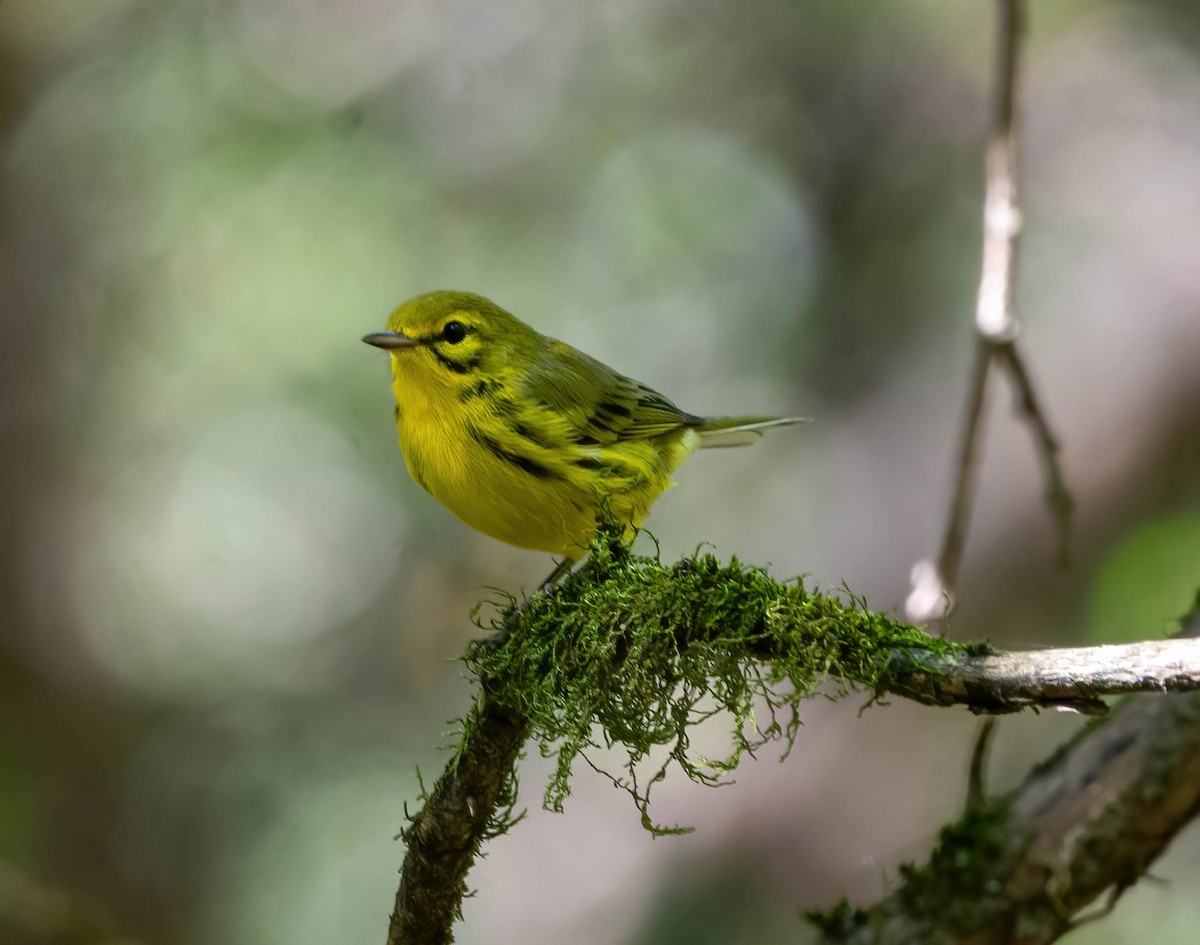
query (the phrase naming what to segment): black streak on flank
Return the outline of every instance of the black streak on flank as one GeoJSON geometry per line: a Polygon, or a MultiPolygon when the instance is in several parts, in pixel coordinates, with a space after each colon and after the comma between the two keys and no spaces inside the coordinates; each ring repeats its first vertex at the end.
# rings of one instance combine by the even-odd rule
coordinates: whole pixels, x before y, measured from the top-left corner
{"type": "Polygon", "coordinates": [[[488,395],[493,388],[500,387],[497,382],[481,379],[474,383],[471,387],[458,393],[458,398],[463,402],[484,397],[488,395]]]}
{"type": "Polygon", "coordinates": [[[518,414],[519,410],[516,404],[512,400],[505,398],[495,398],[492,403],[492,409],[497,415],[506,419],[511,420],[518,414]]]}
{"type": "Polygon", "coordinates": [[[540,448],[549,450],[554,448],[552,444],[547,441],[545,437],[530,428],[525,424],[519,421],[512,422],[512,429],[515,434],[527,440],[540,448]]]}
{"type": "Polygon", "coordinates": [[[603,478],[627,481],[631,484],[629,488],[645,481],[645,477],[639,475],[636,470],[622,463],[610,461],[592,457],[585,457],[571,461],[573,465],[580,468],[596,471],[603,478]]]}
{"type": "Polygon", "coordinates": [[[469,431],[470,437],[498,458],[512,465],[537,478],[544,479],[557,479],[562,478],[545,466],[529,458],[507,450],[492,438],[471,427],[469,431]]]}

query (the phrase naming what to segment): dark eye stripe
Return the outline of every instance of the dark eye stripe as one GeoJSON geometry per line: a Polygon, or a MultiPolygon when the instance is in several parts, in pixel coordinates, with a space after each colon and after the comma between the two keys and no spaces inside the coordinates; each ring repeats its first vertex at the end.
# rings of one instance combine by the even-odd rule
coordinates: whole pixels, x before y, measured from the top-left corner
{"type": "Polygon", "coordinates": [[[440,350],[435,339],[424,342],[438,360],[448,369],[459,374],[466,374],[480,366],[482,354],[477,351],[465,362],[454,360],[440,350]]]}
{"type": "Polygon", "coordinates": [[[433,354],[445,367],[458,374],[466,374],[470,369],[467,364],[456,361],[446,356],[440,351],[436,345],[431,343],[429,347],[433,354]]]}

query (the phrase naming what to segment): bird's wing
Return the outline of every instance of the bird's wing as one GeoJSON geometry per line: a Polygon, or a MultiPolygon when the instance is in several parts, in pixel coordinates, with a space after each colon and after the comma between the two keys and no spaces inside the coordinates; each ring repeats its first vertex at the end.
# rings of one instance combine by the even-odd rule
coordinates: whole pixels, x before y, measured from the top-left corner
{"type": "Polygon", "coordinates": [[[551,341],[536,364],[526,375],[525,385],[528,396],[552,409],[567,424],[569,437],[580,446],[603,446],[624,440],[651,438],[687,426],[703,424],[702,418],[685,413],[663,396],[645,385],[619,374],[608,366],[561,342],[551,341]]]}

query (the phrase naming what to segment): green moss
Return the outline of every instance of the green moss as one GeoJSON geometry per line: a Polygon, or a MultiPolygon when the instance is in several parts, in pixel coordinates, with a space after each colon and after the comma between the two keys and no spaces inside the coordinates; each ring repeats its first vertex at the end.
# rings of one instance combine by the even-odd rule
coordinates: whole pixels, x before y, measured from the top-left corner
{"type": "Polygon", "coordinates": [[[899,871],[902,882],[892,900],[868,912],[852,908],[844,899],[827,912],[807,912],[804,919],[821,931],[823,941],[851,945],[876,941],[878,929],[886,926],[890,916],[903,915],[917,937],[912,939],[929,945],[960,941],[1005,919],[1011,912],[1011,902],[1005,901],[1000,876],[1004,875],[1004,860],[1020,855],[1020,846],[1009,834],[1010,824],[1008,807],[1005,801],[994,801],[969,808],[959,821],[944,828],[928,863],[921,868],[907,863],[899,871]]]}
{"type": "Polygon", "coordinates": [[[900,892],[910,915],[935,918],[941,927],[963,933],[968,933],[986,927],[1012,906],[1003,899],[1001,885],[997,877],[1004,875],[1003,860],[1018,853],[1008,832],[1011,826],[1007,802],[998,799],[969,809],[960,820],[943,828],[928,864],[919,868],[909,864],[900,868],[903,885],[900,892]]]}
{"type": "Polygon", "coordinates": [[[869,923],[869,916],[864,911],[851,907],[847,899],[843,898],[827,913],[814,910],[806,911],[803,916],[806,921],[820,931],[823,940],[831,942],[852,942],[869,923]]]}
{"type": "Polygon", "coordinates": [[[474,645],[464,659],[497,699],[526,719],[541,751],[558,762],[544,799],[548,808],[561,811],[574,762],[593,748],[623,747],[628,757],[620,773],[608,775],[634,797],[647,828],[658,834],[680,831],[653,824],[648,816],[649,790],[674,764],[696,781],[718,784],[744,754],[776,738],[790,747],[800,723],[799,704],[820,691],[833,698],[858,687],[875,692],[894,652],[901,649],[912,660],[928,654],[942,659],[977,650],[954,644],[867,610],[848,590],[832,596],[808,589],[801,581],[779,583],[759,569],[701,553],[666,567],[656,559],[634,555],[609,535],[595,542],[588,564],[566,582],[517,606],[511,601],[493,626],[499,633],[474,645]],[[691,726],[715,716],[725,717],[730,733],[730,752],[722,759],[699,758],[690,747],[691,726]]]}

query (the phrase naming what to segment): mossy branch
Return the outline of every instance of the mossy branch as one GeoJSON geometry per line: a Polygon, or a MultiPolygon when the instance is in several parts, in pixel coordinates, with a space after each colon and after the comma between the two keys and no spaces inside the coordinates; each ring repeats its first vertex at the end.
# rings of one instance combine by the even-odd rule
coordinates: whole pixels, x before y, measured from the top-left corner
{"type": "Polygon", "coordinates": [[[483,843],[510,822],[516,790],[516,766],[529,731],[529,721],[491,696],[492,683],[485,680],[477,703],[462,725],[462,740],[441,778],[402,834],[407,850],[387,937],[388,945],[453,942],[452,924],[461,914],[461,903],[466,892],[465,877],[483,843]]]}
{"type": "Polygon", "coordinates": [[[1104,711],[1099,696],[1138,689],[1200,688],[1200,643],[1129,673],[1122,648],[1070,651],[1071,660],[1056,666],[1052,650],[1032,654],[1026,665],[1019,654],[996,654],[985,644],[956,644],[871,611],[848,591],[826,595],[797,582],[779,583],[758,569],[700,554],[669,566],[631,553],[617,541],[600,540],[584,568],[557,587],[504,610],[492,637],[472,645],[465,661],[481,682],[482,695],[464,724],[456,754],[404,834],[408,847],[388,945],[450,942],[465,890],[465,875],[485,839],[507,828],[516,794],[516,764],[527,736],[558,763],[545,795],[545,806],[559,811],[569,793],[572,764],[595,748],[623,747],[627,760],[612,780],[632,794],[647,828],[661,834],[687,828],[657,826],[649,818],[649,791],[673,764],[701,782],[719,782],[745,753],[774,738],[789,744],[800,724],[799,703],[818,694],[834,698],[859,689],[876,698],[889,692],[935,705],[962,704],[979,713],[1011,712],[1030,706],[1065,706],[1091,712],[1104,711]],[[723,760],[695,757],[688,738],[693,724],[722,714],[730,727],[731,750],[723,760]],[[1092,674],[1081,682],[1066,675],[1086,656],[1093,661],[1092,674]],[[1106,649],[1120,651],[1106,667],[1102,658],[1106,649]]]}
{"type": "Polygon", "coordinates": [[[877,693],[889,687],[892,677],[906,678],[987,651],[987,647],[957,645],[870,611],[847,591],[843,596],[815,593],[800,583],[780,584],[761,570],[699,554],[668,567],[653,559],[634,556],[618,542],[595,544],[586,569],[566,583],[527,601],[515,625],[506,617],[495,637],[472,646],[465,660],[478,677],[502,680],[505,703],[527,720],[543,754],[558,759],[545,799],[548,809],[562,810],[574,761],[592,749],[623,747],[628,758],[615,782],[633,795],[648,829],[661,834],[681,829],[654,825],[648,818],[649,791],[674,763],[695,781],[716,782],[736,766],[742,754],[776,737],[790,741],[800,723],[798,705],[827,684],[826,695],[845,695],[853,686],[877,693]],[[697,759],[689,748],[692,725],[722,713],[730,723],[731,751],[725,759],[697,759]],[[661,749],[665,760],[648,774],[641,773],[642,762],[661,749]]]}

